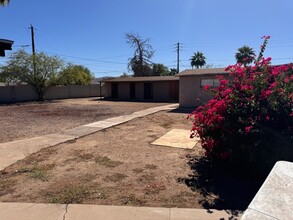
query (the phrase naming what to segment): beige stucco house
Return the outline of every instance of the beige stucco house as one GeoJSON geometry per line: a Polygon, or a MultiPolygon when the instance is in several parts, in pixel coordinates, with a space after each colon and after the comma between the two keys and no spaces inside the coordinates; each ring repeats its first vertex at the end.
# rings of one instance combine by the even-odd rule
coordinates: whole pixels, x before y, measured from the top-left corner
{"type": "Polygon", "coordinates": [[[228,74],[225,70],[225,68],[212,68],[208,69],[188,69],[181,72],[175,75],[179,77],[179,106],[185,108],[194,107],[198,106],[203,103],[207,102],[211,97],[211,96],[202,90],[205,85],[209,85],[215,87],[219,86],[219,81],[216,76],[221,75],[228,79],[229,78],[228,74]],[[200,102],[197,101],[199,98],[200,102]]]}
{"type": "Polygon", "coordinates": [[[194,108],[207,102],[212,97],[202,89],[205,85],[209,85],[212,87],[219,87],[219,80],[216,76],[223,76],[228,79],[231,79],[228,72],[225,71],[225,68],[210,68],[208,69],[187,69],[179,73],[175,76],[165,76],[143,77],[134,77],[116,78],[105,80],[105,98],[111,98],[119,100],[135,100],[158,101],[179,101],[179,106],[183,108],[194,108]]]}
{"type": "Polygon", "coordinates": [[[179,77],[175,76],[152,76],[150,77],[132,77],[116,78],[105,80],[105,98],[110,98],[120,100],[136,100],[159,101],[178,101],[179,97],[179,77]]]}

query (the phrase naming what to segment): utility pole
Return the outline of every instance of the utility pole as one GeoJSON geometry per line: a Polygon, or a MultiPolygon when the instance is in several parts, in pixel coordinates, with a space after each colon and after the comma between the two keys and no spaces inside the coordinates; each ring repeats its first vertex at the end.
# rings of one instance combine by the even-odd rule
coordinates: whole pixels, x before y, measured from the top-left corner
{"type": "Polygon", "coordinates": [[[35,49],[34,34],[34,27],[31,25],[29,29],[31,29],[31,33],[32,47],[32,52],[34,56],[35,54],[35,49]]]}
{"type": "Polygon", "coordinates": [[[179,59],[180,55],[180,44],[178,41],[177,46],[177,73],[179,73],[179,67],[180,57],[179,59]]]}
{"type": "Polygon", "coordinates": [[[30,30],[31,28],[31,33],[32,47],[33,62],[33,66],[34,76],[36,73],[36,68],[35,53],[35,49],[34,34],[34,28],[31,24],[29,28],[30,30]]]}

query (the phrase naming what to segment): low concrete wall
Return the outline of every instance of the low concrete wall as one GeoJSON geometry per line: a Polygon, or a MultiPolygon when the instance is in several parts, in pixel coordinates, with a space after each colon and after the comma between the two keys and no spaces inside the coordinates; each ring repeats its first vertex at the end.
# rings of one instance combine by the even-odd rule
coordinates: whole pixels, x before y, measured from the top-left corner
{"type": "Polygon", "coordinates": [[[69,87],[67,86],[55,86],[57,87],[53,87],[48,90],[45,95],[45,99],[51,100],[56,99],[65,99],[69,97],[69,87]]]}
{"type": "Polygon", "coordinates": [[[38,97],[33,88],[33,87],[26,85],[28,86],[13,86],[11,87],[12,91],[12,102],[30,101],[33,101],[38,99],[38,97]]]}
{"type": "Polygon", "coordinates": [[[241,219],[242,220],[269,219],[289,220],[293,220],[293,213],[292,209],[293,205],[293,167],[293,163],[284,161],[280,161],[275,164],[269,175],[257,193],[245,212],[241,219]]]}
{"type": "MultiPolygon", "coordinates": [[[[78,98],[93,97],[104,96],[105,92],[105,88],[98,85],[70,85],[68,86],[57,86],[49,88],[45,95],[46,100],[62,99],[73,98],[78,98]]],[[[8,103],[28,101],[37,101],[38,97],[33,87],[29,85],[22,86],[6,86],[0,87],[0,103],[8,103]]]]}
{"type": "Polygon", "coordinates": [[[0,90],[0,100],[1,100],[0,102],[4,103],[8,103],[11,102],[12,98],[12,89],[9,87],[4,86],[2,87],[1,85],[0,90]]]}

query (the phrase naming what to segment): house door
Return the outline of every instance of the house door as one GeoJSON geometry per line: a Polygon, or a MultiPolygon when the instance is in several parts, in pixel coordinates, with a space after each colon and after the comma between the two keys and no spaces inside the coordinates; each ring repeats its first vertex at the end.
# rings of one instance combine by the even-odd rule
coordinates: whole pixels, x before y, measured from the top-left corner
{"type": "Polygon", "coordinates": [[[111,86],[111,92],[112,98],[118,98],[118,83],[112,83],[111,86]]]}
{"type": "Polygon", "coordinates": [[[130,83],[130,99],[135,99],[136,98],[135,95],[136,97],[135,92],[135,83],[130,83]]]}
{"type": "Polygon", "coordinates": [[[144,83],[144,99],[153,99],[153,93],[152,88],[153,90],[152,83],[144,83]]]}
{"type": "Polygon", "coordinates": [[[169,84],[169,100],[178,101],[179,99],[179,82],[177,81],[170,81],[169,84]]]}

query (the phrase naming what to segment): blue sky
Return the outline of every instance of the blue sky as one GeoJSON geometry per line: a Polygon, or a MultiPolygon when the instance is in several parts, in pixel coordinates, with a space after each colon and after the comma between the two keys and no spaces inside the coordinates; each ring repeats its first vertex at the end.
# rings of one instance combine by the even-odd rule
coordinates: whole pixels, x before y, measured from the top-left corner
{"type": "MultiPolygon", "coordinates": [[[[31,37],[29,27],[31,23],[35,29],[35,44],[37,52],[45,52],[49,55],[57,55],[69,62],[86,66],[98,77],[105,76],[120,76],[124,72],[128,73],[127,66],[128,59],[133,55],[133,50],[126,44],[125,33],[130,32],[137,33],[143,38],[149,38],[151,44],[156,51],[152,62],[161,63],[171,68],[175,68],[177,56],[175,44],[180,41],[181,45],[180,58],[180,70],[191,68],[189,58],[197,51],[202,51],[207,58],[206,62],[216,67],[224,67],[235,62],[234,55],[237,49],[244,45],[251,46],[258,54],[260,45],[262,43],[261,36],[266,35],[271,36],[265,55],[273,57],[272,63],[277,64],[293,62],[293,33],[292,22],[293,0],[248,0],[244,1],[230,0],[91,0],[84,1],[80,0],[53,0],[49,1],[31,0],[11,0],[10,6],[0,8],[0,38],[14,40],[13,52],[23,47],[27,52],[31,52],[31,37]]],[[[0,64],[6,62],[7,58],[0,58],[0,64]]],[[[7,51],[7,55],[12,53],[7,51]]]]}

